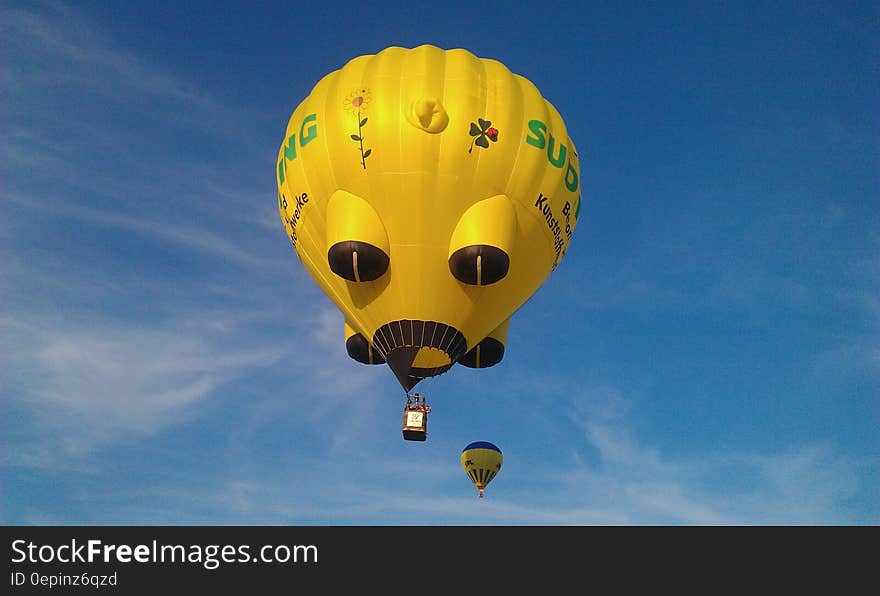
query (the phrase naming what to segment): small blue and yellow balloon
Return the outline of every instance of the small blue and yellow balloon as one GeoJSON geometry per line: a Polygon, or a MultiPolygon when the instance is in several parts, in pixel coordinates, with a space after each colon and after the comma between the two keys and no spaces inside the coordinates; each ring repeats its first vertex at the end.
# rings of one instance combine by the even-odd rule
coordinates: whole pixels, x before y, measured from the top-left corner
{"type": "Polygon", "coordinates": [[[484,489],[498,473],[502,467],[503,457],[501,450],[494,444],[484,441],[476,441],[466,446],[461,455],[461,464],[465,472],[479,491],[479,496],[483,497],[484,489]]]}

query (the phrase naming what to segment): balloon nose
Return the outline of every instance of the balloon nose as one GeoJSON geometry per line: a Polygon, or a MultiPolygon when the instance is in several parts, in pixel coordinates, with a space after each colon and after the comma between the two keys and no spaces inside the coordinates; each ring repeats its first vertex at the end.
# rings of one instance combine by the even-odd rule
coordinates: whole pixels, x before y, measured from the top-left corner
{"type": "Polygon", "coordinates": [[[422,379],[442,374],[451,368],[453,364],[467,352],[467,340],[459,330],[447,324],[434,321],[412,320],[407,319],[390,322],[382,326],[374,333],[372,342],[375,350],[384,358],[405,390],[409,391],[422,379]]]}
{"type": "Polygon", "coordinates": [[[408,392],[422,379],[412,374],[412,365],[416,355],[420,348],[418,347],[400,347],[392,350],[386,357],[386,361],[389,366],[406,392],[408,392]]]}

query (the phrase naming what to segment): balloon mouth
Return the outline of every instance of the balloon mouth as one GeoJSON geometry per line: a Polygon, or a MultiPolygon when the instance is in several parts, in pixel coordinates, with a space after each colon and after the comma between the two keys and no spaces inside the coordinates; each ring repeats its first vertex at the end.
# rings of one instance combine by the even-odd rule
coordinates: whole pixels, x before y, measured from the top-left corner
{"type": "Polygon", "coordinates": [[[382,326],[374,333],[372,342],[375,351],[382,356],[394,373],[403,388],[407,392],[423,379],[441,374],[449,370],[455,362],[467,352],[467,341],[462,332],[451,326],[441,322],[405,319],[390,322],[382,326]]]}

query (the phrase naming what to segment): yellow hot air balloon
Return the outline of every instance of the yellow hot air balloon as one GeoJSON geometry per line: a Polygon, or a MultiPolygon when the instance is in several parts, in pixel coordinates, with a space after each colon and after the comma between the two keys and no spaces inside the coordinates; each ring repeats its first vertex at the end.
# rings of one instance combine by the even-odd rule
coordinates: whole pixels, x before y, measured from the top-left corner
{"type": "Polygon", "coordinates": [[[461,464],[465,472],[478,489],[480,497],[483,497],[484,489],[498,473],[502,467],[503,457],[501,450],[491,442],[480,441],[473,442],[466,446],[461,455],[461,464]]]}
{"type": "Polygon", "coordinates": [[[419,380],[443,373],[456,363],[475,368],[491,367],[503,358],[510,316],[529,299],[563,258],[575,227],[581,203],[580,172],[577,154],[562,118],[531,82],[494,60],[479,58],[464,49],[443,50],[426,44],[412,49],[389,47],[376,54],[358,57],[321,79],[291,115],[277,159],[278,208],[287,233],[305,269],[344,315],[345,344],[350,357],[365,364],[388,364],[407,393],[419,380]]]}

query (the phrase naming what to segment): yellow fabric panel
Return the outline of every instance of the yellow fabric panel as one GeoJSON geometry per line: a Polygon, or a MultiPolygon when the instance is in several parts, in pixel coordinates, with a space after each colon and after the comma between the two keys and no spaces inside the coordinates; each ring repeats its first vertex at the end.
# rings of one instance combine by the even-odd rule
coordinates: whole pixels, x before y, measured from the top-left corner
{"type": "Polygon", "coordinates": [[[517,230],[515,209],[509,199],[503,195],[496,195],[473,204],[463,215],[457,224],[452,234],[449,246],[449,256],[457,249],[470,245],[489,244],[499,248],[511,254],[517,230]]]}
{"type": "Polygon", "coordinates": [[[337,190],[330,198],[328,202],[326,221],[327,227],[325,252],[334,244],[341,241],[352,240],[364,241],[379,248],[388,254],[390,250],[387,236],[382,222],[368,202],[343,190],[337,190]]]}

